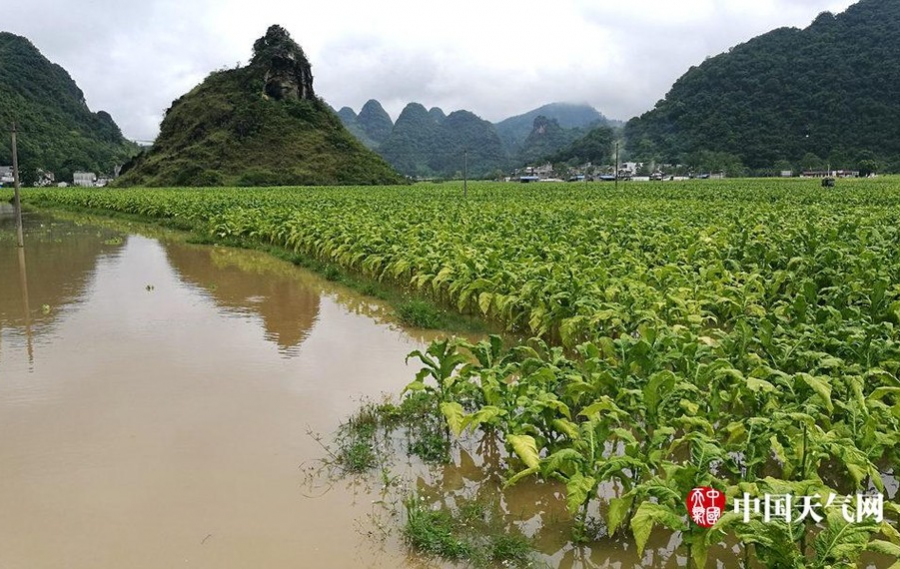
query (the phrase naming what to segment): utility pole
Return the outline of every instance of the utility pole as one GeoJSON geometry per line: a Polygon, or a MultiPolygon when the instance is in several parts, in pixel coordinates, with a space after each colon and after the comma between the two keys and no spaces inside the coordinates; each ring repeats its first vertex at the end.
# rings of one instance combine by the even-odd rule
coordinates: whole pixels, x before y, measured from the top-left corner
{"type": "Polygon", "coordinates": [[[615,149],[615,163],[616,161],[615,169],[615,189],[617,190],[618,186],[619,170],[619,144],[620,143],[616,142],[615,149]]]}
{"type": "Polygon", "coordinates": [[[17,131],[15,122],[13,122],[12,129],[12,147],[13,172],[14,180],[14,204],[16,220],[17,240],[17,244],[19,248],[24,247],[23,229],[21,207],[19,178],[17,152],[17,131]]]}
{"type": "Polygon", "coordinates": [[[464,199],[467,199],[467,158],[468,150],[464,148],[464,199]]]}

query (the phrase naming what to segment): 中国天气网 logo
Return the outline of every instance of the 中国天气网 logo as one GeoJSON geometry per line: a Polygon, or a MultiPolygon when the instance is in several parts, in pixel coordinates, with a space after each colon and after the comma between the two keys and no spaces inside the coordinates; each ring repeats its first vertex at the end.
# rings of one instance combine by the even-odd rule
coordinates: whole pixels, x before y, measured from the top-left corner
{"type": "MultiPolygon", "coordinates": [[[[811,496],[796,496],[789,494],[765,494],[761,497],[753,497],[747,493],[734,500],[733,511],[737,514],[742,514],[744,522],[749,522],[752,516],[761,516],[764,523],[779,521],[787,523],[797,523],[810,520],[816,523],[824,520],[826,508],[839,507],[844,519],[849,523],[861,523],[865,521],[883,522],[884,498],[882,494],[860,494],[844,496],[831,493],[826,496],[815,494],[811,496]]],[[[687,510],[692,521],[701,527],[710,528],[722,517],[727,508],[725,493],[710,487],[700,487],[692,489],[686,499],[687,510]]]]}

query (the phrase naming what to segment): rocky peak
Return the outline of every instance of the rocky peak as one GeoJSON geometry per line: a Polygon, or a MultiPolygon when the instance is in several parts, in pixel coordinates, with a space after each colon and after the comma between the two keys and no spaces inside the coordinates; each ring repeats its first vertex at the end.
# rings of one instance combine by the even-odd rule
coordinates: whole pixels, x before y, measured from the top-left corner
{"type": "Polygon", "coordinates": [[[277,100],[290,99],[315,99],[311,66],[302,49],[284,28],[273,24],[267,31],[266,35],[254,43],[251,65],[264,71],[264,95],[277,100]]]}
{"type": "Polygon", "coordinates": [[[556,119],[550,119],[543,115],[538,115],[533,122],[532,135],[543,135],[547,134],[548,130],[553,131],[557,131],[561,128],[556,119]]]}

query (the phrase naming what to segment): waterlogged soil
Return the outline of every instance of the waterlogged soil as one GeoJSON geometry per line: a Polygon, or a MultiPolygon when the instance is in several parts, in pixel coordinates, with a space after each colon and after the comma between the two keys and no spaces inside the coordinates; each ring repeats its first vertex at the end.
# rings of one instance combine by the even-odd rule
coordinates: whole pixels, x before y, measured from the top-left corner
{"type": "Polygon", "coordinates": [[[533,538],[539,552],[536,567],[677,567],[687,562],[675,536],[656,531],[642,557],[627,540],[601,538],[582,546],[569,543],[571,524],[560,487],[526,481],[502,493],[503,451],[494,440],[474,440],[454,451],[453,465],[431,468],[401,456],[388,476],[338,479],[316,478],[331,435],[365,401],[400,392],[418,370],[404,359],[410,351],[423,348],[439,334],[406,329],[393,322],[390,308],[262,253],[187,244],[183,235],[149,228],[35,214],[26,215],[26,248],[17,249],[11,210],[0,205],[0,569],[80,568],[415,567],[443,565],[409,552],[397,528],[403,519],[393,508],[412,490],[432,504],[457,505],[466,498],[497,505],[506,515],[509,526],[533,538]]]}

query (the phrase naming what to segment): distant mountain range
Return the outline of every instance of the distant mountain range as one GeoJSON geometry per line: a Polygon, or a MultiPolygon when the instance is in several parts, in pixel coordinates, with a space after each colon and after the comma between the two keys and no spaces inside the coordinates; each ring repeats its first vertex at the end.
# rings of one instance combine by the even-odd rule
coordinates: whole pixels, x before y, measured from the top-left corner
{"type": "Polygon", "coordinates": [[[471,177],[492,176],[549,156],[562,150],[597,126],[618,126],[587,104],[553,103],[493,124],[468,111],[460,110],[447,114],[440,108],[427,109],[419,103],[408,103],[394,124],[378,100],[369,100],[357,114],[347,106],[336,112],[344,124],[362,143],[380,154],[402,174],[420,178],[460,176],[466,167],[471,177]]]}
{"type": "MultiPolygon", "coordinates": [[[[61,67],[47,60],[28,39],[6,32],[0,32],[0,121],[4,131],[15,121],[19,130],[18,153],[22,181],[27,185],[34,179],[36,170],[41,169],[54,172],[59,180],[71,181],[73,171],[87,170],[102,174],[111,174],[116,166],[122,164],[138,151],[138,147],[124,138],[119,128],[108,113],[101,111],[94,113],[88,107],[82,92],[68,73],[61,67]]],[[[0,165],[9,166],[12,162],[10,138],[3,135],[0,139],[0,165]]]]}

